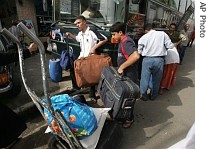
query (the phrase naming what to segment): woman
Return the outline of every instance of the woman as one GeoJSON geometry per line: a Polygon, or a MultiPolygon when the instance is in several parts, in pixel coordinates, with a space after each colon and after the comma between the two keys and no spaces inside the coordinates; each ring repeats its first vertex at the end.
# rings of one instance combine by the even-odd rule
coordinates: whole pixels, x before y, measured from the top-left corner
{"type": "Polygon", "coordinates": [[[163,92],[163,89],[165,89],[169,90],[175,83],[176,73],[179,63],[179,55],[177,49],[175,47],[172,49],[168,49],[167,54],[165,57],[165,62],[163,74],[160,86],[159,93],[160,94],[164,93],[163,92]]]}

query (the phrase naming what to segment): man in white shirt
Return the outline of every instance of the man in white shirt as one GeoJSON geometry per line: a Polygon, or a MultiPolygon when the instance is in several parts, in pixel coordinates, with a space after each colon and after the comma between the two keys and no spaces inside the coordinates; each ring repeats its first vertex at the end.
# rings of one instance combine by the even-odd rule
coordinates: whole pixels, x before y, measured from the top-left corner
{"type": "MultiPolygon", "coordinates": [[[[81,51],[79,56],[78,58],[86,57],[92,54],[96,54],[97,53],[97,49],[108,41],[107,37],[100,33],[95,29],[89,27],[86,22],[86,18],[83,16],[78,16],[75,21],[74,23],[80,31],[76,36],[69,32],[66,32],[66,35],[78,41],[80,44],[81,51]]],[[[79,89],[76,84],[76,80],[74,74],[73,76],[74,72],[75,71],[71,72],[71,76],[73,87],[74,88],[79,89]]],[[[95,86],[92,86],[90,92],[89,97],[92,98],[96,99],[95,90],[95,86]]]]}
{"type": "Polygon", "coordinates": [[[153,100],[158,96],[160,83],[162,78],[164,62],[164,58],[167,53],[167,49],[175,47],[174,46],[169,37],[165,32],[161,31],[157,31],[153,30],[153,28],[151,24],[146,24],[144,27],[145,35],[144,35],[139,39],[138,44],[138,51],[144,58],[142,63],[142,67],[140,85],[141,99],[145,101],[149,99],[153,100]],[[150,96],[148,96],[147,91],[149,87],[151,89],[150,94],[150,96]],[[149,86],[150,82],[151,80],[151,86],[149,86]]]}

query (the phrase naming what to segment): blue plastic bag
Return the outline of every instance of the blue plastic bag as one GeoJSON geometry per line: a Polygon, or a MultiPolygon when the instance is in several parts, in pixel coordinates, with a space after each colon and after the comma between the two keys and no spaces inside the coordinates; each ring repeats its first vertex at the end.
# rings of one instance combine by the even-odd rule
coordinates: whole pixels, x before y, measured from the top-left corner
{"type": "MultiPolygon", "coordinates": [[[[65,118],[67,120],[68,124],[75,135],[80,139],[81,139],[92,134],[97,128],[97,120],[93,111],[92,108],[76,100],[75,100],[67,94],[62,94],[60,95],[56,95],[51,97],[52,106],[54,110],[55,110],[59,109],[65,118]]],[[[61,136],[63,135],[60,129],[54,120],[50,112],[46,109],[44,109],[44,111],[45,117],[49,125],[51,125],[53,129],[53,133],[55,133],[61,136]]],[[[46,99],[44,99],[43,102],[46,103],[46,99]]]]}

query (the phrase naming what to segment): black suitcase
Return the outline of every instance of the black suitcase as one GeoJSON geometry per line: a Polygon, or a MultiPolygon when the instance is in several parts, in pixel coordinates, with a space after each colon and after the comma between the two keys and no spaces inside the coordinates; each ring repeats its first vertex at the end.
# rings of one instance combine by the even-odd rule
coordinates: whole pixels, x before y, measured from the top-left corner
{"type": "Polygon", "coordinates": [[[134,83],[131,79],[125,76],[120,76],[115,67],[104,67],[102,71],[101,78],[98,85],[98,92],[106,108],[112,108],[112,109],[109,114],[113,118],[120,121],[124,121],[127,118],[129,118],[129,116],[132,111],[133,110],[136,99],[140,97],[140,91],[139,86],[134,83]]]}

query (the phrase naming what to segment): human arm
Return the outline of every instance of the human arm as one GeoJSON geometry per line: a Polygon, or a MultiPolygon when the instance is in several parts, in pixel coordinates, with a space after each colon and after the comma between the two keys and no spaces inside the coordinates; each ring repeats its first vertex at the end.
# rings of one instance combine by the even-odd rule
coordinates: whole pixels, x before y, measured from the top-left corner
{"type": "Polygon", "coordinates": [[[170,49],[174,48],[175,44],[173,44],[171,40],[167,34],[165,32],[164,34],[164,45],[166,49],[170,49]]]}
{"type": "Polygon", "coordinates": [[[90,55],[93,54],[97,53],[96,52],[96,49],[100,47],[105,44],[108,40],[107,38],[105,39],[101,41],[100,41],[92,47],[90,51],[90,55]]]}
{"type": "Polygon", "coordinates": [[[130,66],[136,62],[137,62],[140,57],[140,53],[139,55],[138,51],[134,51],[128,58],[125,62],[120,65],[118,69],[118,73],[123,73],[123,72],[126,68],[130,66]]]}
{"type": "MultiPolygon", "coordinates": [[[[14,50],[10,50],[9,52],[0,52],[0,66],[6,65],[10,63],[12,63],[18,61],[18,51],[16,49],[12,49],[14,50]]],[[[30,57],[32,52],[37,50],[37,46],[33,43],[31,44],[30,44],[29,48],[24,50],[23,51],[23,57],[26,58],[30,57]]]]}
{"type": "Polygon", "coordinates": [[[91,49],[89,53],[89,55],[94,54],[97,52],[96,50],[103,45],[108,41],[108,38],[104,35],[99,32],[95,27],[91,27],[91,29],[90,29],[92,32],[93,33],[92,36],[94,39],[96,43],[91,49]]]}
{"type": "Polygon", "coordinates": [[[76,40],[76,36],[69,32],[66,32],[66,36],[70,37],[71,38],[76,40]]]}

